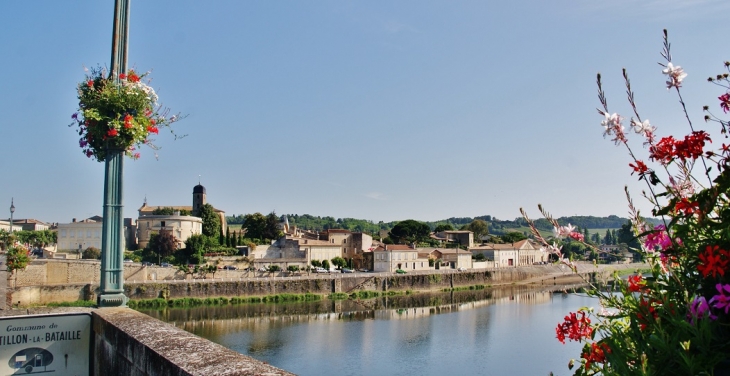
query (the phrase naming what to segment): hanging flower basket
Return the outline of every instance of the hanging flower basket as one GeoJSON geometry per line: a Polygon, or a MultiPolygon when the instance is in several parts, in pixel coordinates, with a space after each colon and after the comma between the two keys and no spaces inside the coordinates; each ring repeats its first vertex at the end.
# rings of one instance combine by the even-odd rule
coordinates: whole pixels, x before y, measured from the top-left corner
{"type": "Polygon", "coordinates": [[[139,148],[146,144],[154,150],[159,150],[153,143],[152,135],[158,135],[161,128],[167,128],[174,135],[171,124],[180,119],[179,115],[168,116],[169,110],[158,105],[158,98],[153,88],[143,81],[148,73],[139,75],[134,70],[120,74],[118,81],[108,75],[105,69],[97,68],[90,71],[85,80],[78,85],[79,110],[72,115],[73,122],[69,126],[78,126],[79,145],[86,156],[103,162],[112,150],[123,151],[128,156],[134,159],[140,158],[139,148]]]}

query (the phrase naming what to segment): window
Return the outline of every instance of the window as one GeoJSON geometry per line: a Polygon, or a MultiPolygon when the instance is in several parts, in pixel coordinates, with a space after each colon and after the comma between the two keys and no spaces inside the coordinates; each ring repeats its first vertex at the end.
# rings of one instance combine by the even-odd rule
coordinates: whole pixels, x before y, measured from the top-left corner
{"type": "Polygon", "coordinates": [[[96,230],[95,233],[95,238],[99,238],[100,236],[100,230],[96,230]]]}
{"type": "Polygon", "coordinates": [[[83,230],[79,230],[78,233],[78,237],[81,238],[83,237],[83,230]]]}
{"type": "Polygon", "coordinates": [[[69,236],[70,238],[74,238],[75,236],[75,230],[71,230],[70,232],[69,230],[69,236]]]}
{"type": "Polygon", "coordinates": [[[91,236],[92,231],[91,230],[87,230],[86,235],[87,238],[91,238],[92,234],[91,236]]]}
{"type": "Polygon", "coordinates": [[[60,236],[62,237],[66,237],[67,233],[65,229],[61,229],[63,230],[60,230],[60,236]]]}
{"type": "Polygon", "coordinates": [[[161,221],[161,222],[160,226],[163,227],[167,226],[166,225],[166,222],[165,221],[161,221]]]}

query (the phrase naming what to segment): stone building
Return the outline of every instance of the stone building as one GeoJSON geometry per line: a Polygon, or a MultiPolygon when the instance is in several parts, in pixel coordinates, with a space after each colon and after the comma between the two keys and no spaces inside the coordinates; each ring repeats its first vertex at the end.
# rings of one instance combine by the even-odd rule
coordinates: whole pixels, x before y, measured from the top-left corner
{"type": "Polygon", "coordinates": [[[528,239],[513,243],[499,244],[491,243],[476,247],[469,248],[469,251],[474,255],[479,254],[483,254],[486,259],[494,262],[494,267],[513,267],[531,265],[548,261],[548,254],[533,244],[528,239]]]}
{"type": "MultiPolygon", "coordinates": [[[[206,188],[198,183],[193,189],[192,205],[188,206],[149,206],[145,198],[143,206],[138,209],[137,232],[137,241],[140,248],[146,247],[152,235],[158,233],[163,229],[171,231],[175,237],[179,248],[184,247],[184,243],[190,236],[202,233],[202,219],[198,217],[200,208],[207,203],[206,188]],[[158,209],[164,209],[167,208],[172,209],[173,213],[164,215],[154,214],[158,209]],[[183,215],[189,213],[191,215],[183,215]]],[[[214,209],[219,218],[221,225],[221,231],[225,234],[227,229],[227,225],[224,211],[216,208],[214,209]]]]}

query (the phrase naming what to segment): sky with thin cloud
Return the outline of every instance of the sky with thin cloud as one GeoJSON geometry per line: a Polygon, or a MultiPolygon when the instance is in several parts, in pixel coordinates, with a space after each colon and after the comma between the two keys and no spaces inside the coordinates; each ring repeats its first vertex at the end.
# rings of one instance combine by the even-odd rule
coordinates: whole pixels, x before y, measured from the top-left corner
{"type": "MultiPolygon", "coordinates": [[[[595,82],[596,72],[602,73],[610,111],[631,118],[631,108],[626,104],[621,68],[627,68],[642,118],[649,118],[660,136],[690,132],[674,92],[667,91],[661,69],[662,29],[669,29],[673,61],[688,73],[682,91],[691,119],[702,128],[703,104],[722,114],[716,98],[725,91],[705,79],[720,72],[730,55],[725,47],[728,1],[553,0],[477,1],[356,1],[270,2],[166,0],[131,2],[129,64],[140,71],[151,70],[152,83],[164,105],[187,115],[174,129],[187,137],[175,141],[168,133],[158,135],[159,159],[143,148],[140,161],[125,160],[124,201],[126,217],[133,217],[146,198],[150,205],[191,205],[193,185],[203,182],[210,202],[230,215],[252,213],[304,214],[389,221],[406,219],[433,220],[489,214],[501,219],[515,219],[521,206],[535,216],[540,202],[554,215],[627,215],[624,187],[628,186],[637,205],[647,214],[650,207],[640,195],[644,186],[630,173],[628,152],[602,137],[595,82]]],[[[0,93],[0,159],[3,163],[0,205],[16,204],[15,217],[61,222],[102,214],[103,165],[86,158],[78,146],[78,135],[68,126],[77,107],[75,86],[84,79],[84,67],[110,64],[113,1],[9,1],[0,3],[0,71],[4,72],[0,93]]],[[[648,158],[640,139],[632,134],[631,145],[639,158],[648,158]]],[[[724,141],[713,125],[708,123],[716,147],[724,141]]]]}

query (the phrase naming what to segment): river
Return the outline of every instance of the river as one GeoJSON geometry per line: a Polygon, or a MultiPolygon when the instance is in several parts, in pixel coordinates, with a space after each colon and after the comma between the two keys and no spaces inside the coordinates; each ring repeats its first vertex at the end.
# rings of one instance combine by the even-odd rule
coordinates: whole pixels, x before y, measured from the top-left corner
{"type": "Polygon", "coordinates": [[[570,375],[567,365],[571,358],[578,358],[582,345],[575,343],[560,344],[555,337],[555,328],[567,313],[581,307],[595,305],[596,300],[560,288],[554,292],[546,288],[513,287],[443,293],[403,295],[358,301],[348,300],[282,304],[248,304],[149,311],[143,312],[231,349],[300,375],[545,375],[570,375]]]}

